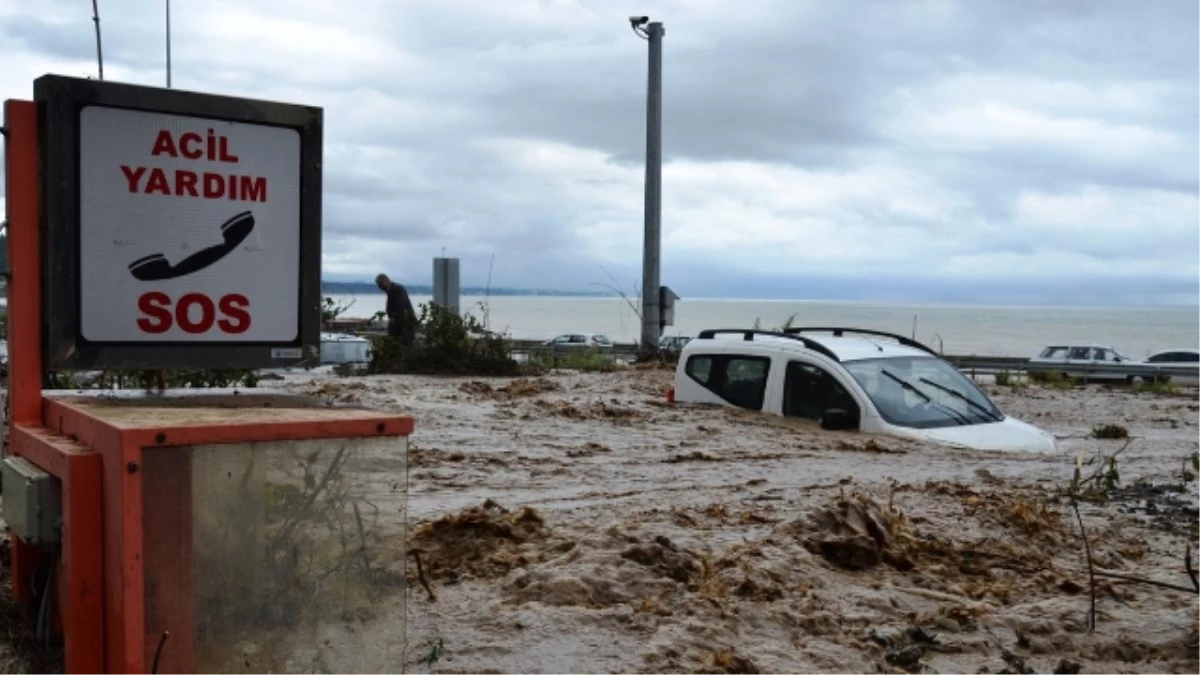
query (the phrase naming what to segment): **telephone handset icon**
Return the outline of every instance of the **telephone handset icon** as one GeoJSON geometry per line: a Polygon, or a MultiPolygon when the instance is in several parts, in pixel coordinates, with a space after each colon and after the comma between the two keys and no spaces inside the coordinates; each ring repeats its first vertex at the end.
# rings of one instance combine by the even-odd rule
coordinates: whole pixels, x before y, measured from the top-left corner
{"type": "Polygon", "coordinates": [[[130,271],[135,278],[144,281],[158,281],[178,278],[204,269],[216,263],[235,249],[247,238],[254,228],[255,222],[252,212],[247,211],[233,216],[221,226],[223,243],[208,247],[189,256],[173,266],[161,253],[154,254],[138,259],[129,265],[130,271]]]}

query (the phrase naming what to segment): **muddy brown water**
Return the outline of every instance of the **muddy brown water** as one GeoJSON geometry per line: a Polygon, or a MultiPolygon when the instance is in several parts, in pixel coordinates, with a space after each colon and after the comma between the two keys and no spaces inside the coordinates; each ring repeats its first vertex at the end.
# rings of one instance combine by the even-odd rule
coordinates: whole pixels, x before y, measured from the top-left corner
{"type": "MultiPolygon", "coordinates": [[[[1108,578],[1097,579],[1097,629],[1088,631],[1089,581],[1078,526],[1063,493],[1079,461],[1086,476],[1097,469],[1086,461],[1119,450],[1127,441],[1089,438],[1095,424],[1120,424],[1133,436],[1118,456],[1119,486],[1079,506],[1099,570],[1190,586],[1182,558],[1189,541],[1196,548],[1196,485],[1181,474],[1199,448],[1197,392],[1167,397],[1093,386],[1068,391],[987,387],[1003,411],[1058,434],[1062,447],[1054,454],[969,452],[863,434],[823,432],[812,424],[722,409],[665,406],[670,373],[632,370],[605,374],[553,374],[537,381],[474,378],[289,376],[280,387],[336,404],[406,412],[416,419],[407,470],[410,549],[419,550],[436,602],[430,602],[410,558],[399,551],[373,552],[373,564],[408,576],[408,585],[378,597],[374,612],[322,628],[319,640],[293,646],[316,666],[336,668],[339,649],[353,649],[358,659],[412,672],[995,672],[1073,670],[1084,672],[1198,672],[1196,595],[1108,578]]],[[[403,461],[385,454],[359,459],[380,481],[401,484],[403,461]]]]}
{"type": "MultiPolygon", "coordinates": [[[[409,471],[410,547],[425,551],[438,571],[431,603],[409,564],[408,632],[403,646],[407,670],[440,672],[847,672],[1071,670],[1076,663],[1083,672],[1196,672],[1196,596],[1108,578],[1097,580],[1097,630],[1089,633],[1086,561],[1074,516],[1062,495],[1079,460],[1089,476],[1097,454],[1112,454],[1126,441],[1089,438],[1095,424],[1122,424],[1133,438],[1118,457],[1121,491],[1114,501],[1081,503],[1095,562],[1102,570],[1191,585],[1182,563],[1185,546],[1196,537],[1196,486],[1180,473],[1198,447],[1196,392],[1156,396],[1094,386],[1073,390],[987,388],[1006,413],[1050,430],[1062,439],[1057,454],[970,452],[888,438],[822,431],[812,424],[723,409],[665,406],[669,372],[625,371],[607,374],[555,374],[536,382],[387,376],[360,378],[292,376],[285,388],[415,416],[409,471]],[[540,525],[528,536],[461,538],[478,548],[439,558],[443,545],[415,534],[426,524],[480,509],[486,500],[509,516],[531,508],[540,525]],[[888,530],[886,546],[855,527],[813,525],[846,504],[868,505],[888,530]]],[[[355,628],[397,650],[385,616],[355,628]]]]}

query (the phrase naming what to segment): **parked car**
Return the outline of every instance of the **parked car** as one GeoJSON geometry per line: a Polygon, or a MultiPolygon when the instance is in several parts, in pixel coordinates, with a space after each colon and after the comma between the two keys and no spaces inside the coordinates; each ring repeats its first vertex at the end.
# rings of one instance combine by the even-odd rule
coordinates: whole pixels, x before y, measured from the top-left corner
{"type": "Polygon", "coordinates": [[[674,354],[679,354],[689,341],[693,338],[686,336],[667,336],[665,335],[660,338],[659,349],[664,352],[674,354]]]}
{"type": "Polygon", "coordinates": [[[1200,362],[1200,350],[1192,349],[1170,349],[1154,353],[1145,359],[1145,363],[1160,364],[1185,364],[1190,365],[1200,362]]]}
{"type": "Polygon", "coordinates": [[[1056,370],[1067,376],[1085,378],[1091,380],[1111,379],[1124,380],[1132,380],[1129,376],[1119,374],[1091,373],[1088,368],[1100,365],[1123,363],[1134,363],[1134,360],[1124,356],[1110,346],[1090,345],[1060,345],[1046,346],[1039,354],[1029,360],[1031,364],[1041,364],[1057,366],[1056,370]]]}
{"type": "Polygon", "coordinates": [[[595,333],[571,333],[558,336],[543,343],[544,346],[549,347],[555,350],[566,349],[586,348],[611,350],[613,343],[606,335],[595,333]]]}
{"type": "Polygon", "coordinates": [[[828,430],[850,430],[927,441],[964,449],[1054,452],[1057,447],[1054,435],[1003,414],[982,390],[930,348],[914,340],[884,332],[850,328],[793,328],[780,332],[749,329],[705,330],[688,343],[681,354],[669,400],[679,403],[724,405],[813,420],[828,430]]]}
{"type": "MultiPolygon", "coordinates": [[[[1143,363],[1157,365],[1169,370],[1173,366],[1195,368],[1200,361],[1200,350],[1183,348],[1177,348],[1156,352],[1145,359],[1143,363]]],[[[1162,376],[1155,378],[1159,382],[1169,382],[1173,376],[1162,376]]],[[[1194,376],[1181,378],[1190,382],[1196,380],[1194,376]]]]}

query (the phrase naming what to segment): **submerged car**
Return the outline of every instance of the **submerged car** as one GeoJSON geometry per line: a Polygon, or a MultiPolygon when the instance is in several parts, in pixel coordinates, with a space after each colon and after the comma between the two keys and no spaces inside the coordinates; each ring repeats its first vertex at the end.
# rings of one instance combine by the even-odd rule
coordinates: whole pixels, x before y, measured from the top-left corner
{"type": "Polygon", "coordinates": [[[677,403],[724,405],[817,421],[826,430],[852,430],[932,442],[965,449],[1053,452],[1057,447],[1054,435],[1003,414],[982,390],[930,348],[914,340],[885,332],[850,328],[790,328],[783,331],[728,329],[702,331],[682,349],[670,398],[677,403]]]}

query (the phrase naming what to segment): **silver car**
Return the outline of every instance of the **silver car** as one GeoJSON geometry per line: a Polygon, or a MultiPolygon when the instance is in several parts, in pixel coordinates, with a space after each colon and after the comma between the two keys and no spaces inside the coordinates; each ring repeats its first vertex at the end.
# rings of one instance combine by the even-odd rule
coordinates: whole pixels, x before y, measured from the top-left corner
{"type": "Polygon", "coordinates": [[[549,347],[556,351],[564,349],[581,349],[585,348],[596,349],[609,349],[613,348],[613,343],[609,337],[603,334],[595,333],[570,333],[558,336],[543,343],[544,346],[549,347]]]}
{"type": "Polygon", "coordinates": [[[1030,359],[1031,364],[1054,365],[1064,375],[1085,378],[1090,380],[1109,379],[1126,380],[1126,376],[1100,373],[1092,374],[1089,367],[1133,362],[1133,360],[1122,355],[1112,347],[1095,345],[1052,345],[1047,347],[1036,356],[1030,359]]]}

